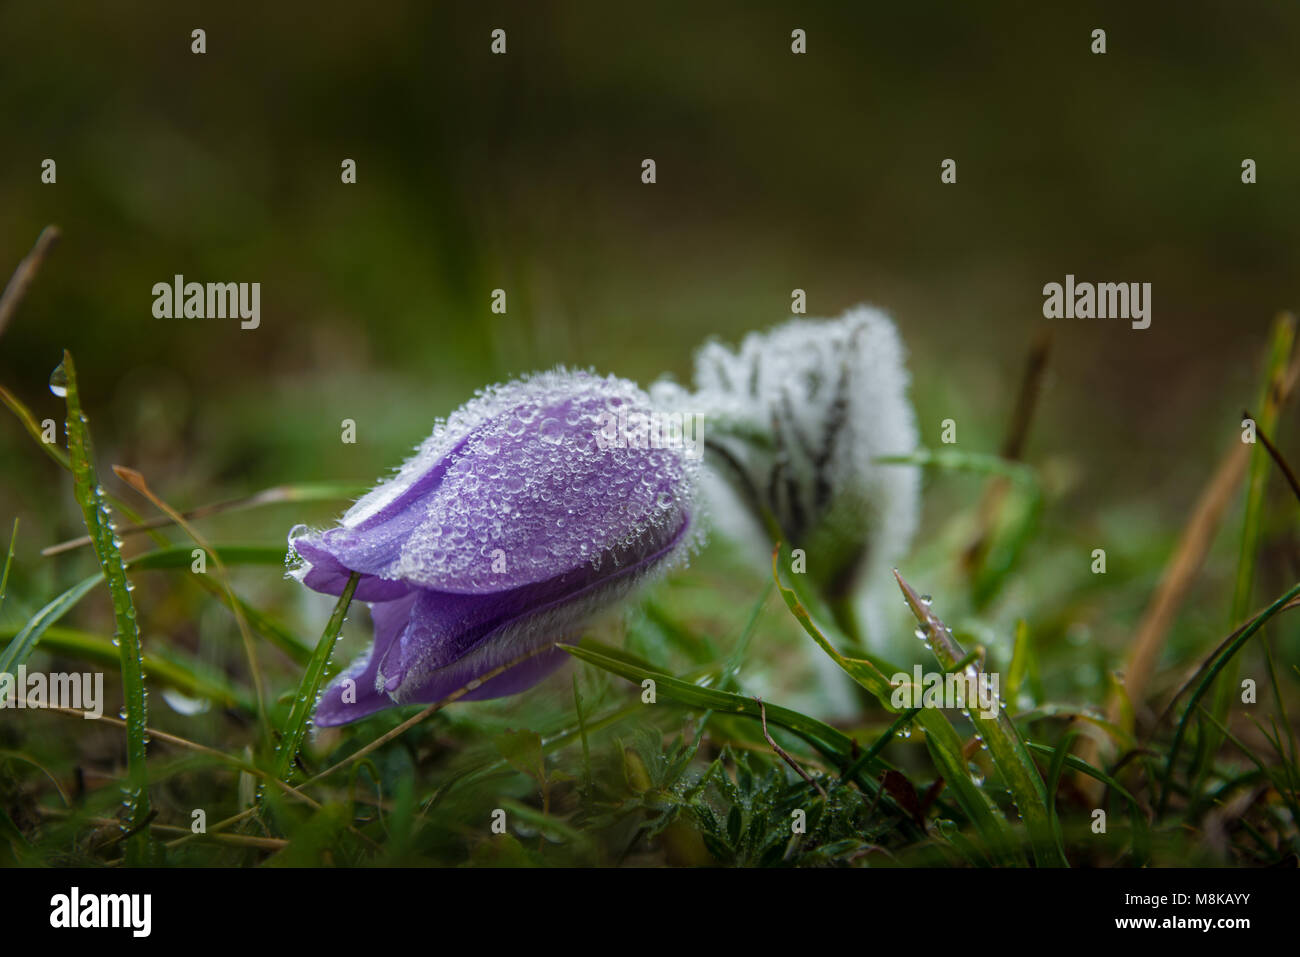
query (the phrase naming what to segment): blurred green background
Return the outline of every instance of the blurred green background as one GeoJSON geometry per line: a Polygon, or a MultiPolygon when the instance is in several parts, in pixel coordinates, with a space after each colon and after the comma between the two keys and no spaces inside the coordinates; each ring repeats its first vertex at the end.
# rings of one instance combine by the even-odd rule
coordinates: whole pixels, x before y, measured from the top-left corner
{"type": "MultiPolygon", "coordinates": [[[[0,263],[15,265],[47,222],[65,234],[0,344],[0,380],[45,416],[62,419],[62,405],[44,386],[64,346],[76,354],[102,463],[128,462],[183,508],[279,483],[329,478],[369,482],[399,460],[443,416],[486,382],[561,362],[651,381],[663,372],[688,377],[693,347],[710,334],[730,340],[788,316],[791,288],[807,289],[810,315],[833,315],[862,300],[890,311],[908,345],[923,442],[935,446],[942,418],[957,418],[961,448],[995,451],[1007,426],[1025,353],[1047,324],[1056,334],[1049,375],[1026,454],[1057,477],[1049,524],[1084,550],[1126,536],[1138,591],[1123,602],[1122,618],[1137,615],[1197,492],[1256,397],[1270,319],[1297,302],[1295,259],[1300,222],[1299,7],[1293,4],[914,5],[662,4],[632,7],[568,3],[247,5],[41,2],[0,7],[0,263]],[[1045,321],[1041,287],[1070,273],[1087,280],[1153,283],[1153,325],[1140,333],[1121,321],[1045,321]],[[262,327],[241,332],[236,321],[154,319],[151,286],[179,272],[194,281],[261,281],[262,327]],[[507,30],[508,55],[489,55],[489,32],[507,30]],[[57,159],[58,185],[39,183],[43,158],[57,159]],[[808,55],[790,54],[792,28],[807,30],[808,55]],[[490,313],[493,288],[508,291],[508,315],[490,313]],[[339,442],[341,419],[358,422],[358,444],[339,442]],[[358,184],[340,184],[343,158],[357,160],[358,184]],[[957,159],[958,184],[940,184],[939,165],[957,159]],[[1258,185],[1240,183],[1244,157],[1258,162],[1258,185]],[[658,183],[640,183],[642,158],[657,160],[658,183]],[[207,54],[190,53],[192,28],[207,30],[207,54]],[[1108,53],[1092,55],[1090,32],[1107,30],[1108,53]]],[[[67,579],[34,552],[80,528],[66,481],[11,420],[0,428],[0,500],[23,519],[16,576],[67,579]]],[[[333,514],[319,506],[232,518],[235,530],[276,541],[294,521],[333,514]]],[[[930,489],[924,522],[932,530],[976,489],[930,489]]],[[[1261,569],[1261,589],[1295,576],[1294,546],[1261,569]]],[[[1221,578],[1229,581],[1238,519],[1230,516],[1221,578]]],[[[1286,418],[1277,442],[1295,456],[1295,432],[1286,418]]],[[[1206,634],[1226,623],[1220,594],[1206,634]]]]}

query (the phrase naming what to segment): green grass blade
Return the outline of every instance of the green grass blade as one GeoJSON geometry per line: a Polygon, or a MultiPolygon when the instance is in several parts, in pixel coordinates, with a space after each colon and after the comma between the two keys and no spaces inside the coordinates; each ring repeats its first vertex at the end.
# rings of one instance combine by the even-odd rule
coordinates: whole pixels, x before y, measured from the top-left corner
{"type": "MultiPolygon", "coordinates": [[[[843,773],[842,777],[846,778],[877,756],[884,748],[908,724],[914,721],[923,708],[915,707],[899,714],[886,731],[843,773]]],[[[962,669],[977,658],[977,652],[972,651],[951,670],[957,671],[962,669]]]]}
{"type": "Polygon", "coordinates": [[[72,608],[88,593],[104,581],[104,573],[96,573],[73,586],[52,600],[37,612],[17,633],[0,655],[0,672],[12,673],[28,659],[44,632],[72,608]]]}
{"type": "Polygon", "coordinates": [[[718,687],[725,689],[739,686],[737,680],[741,666],[748,649],[761,612],[769,597],[772,587],[769,582],[760,597],[755,603],[734,647],[724,662],[718,678],[718,687]]]}
{"type": "MultiPolygon", "coordinates": [[[[84,579],[52,600],[34,615],[0,654],[0,671],[12,671],[28,659],[46,629],[57,622],[87,594],[106,579],[100,571],[84,579]]],[[[127,571],[166,569],[189,567],[192,560],[192,549],[184,545],[147,552],[125,563],[127,571]]],[[[228,546],[219,550],[222,558],[230,564],[283,564],[284,549],[277,546],[228,546]]],[[[267,620],[259,613],[255,613],[261,631],[274,644],[300,663],[308,659],[310,651],[300,640],[267,620]]]]}
{"type": "MultiPolygon", "coordinates": [[[[1136,797],[1114,778],[1082,759],[1067,753],[1063,759],[1064,765],[1087,775],[1101,782],[1134,806],[1138,805],[1136,797]]],[[[1050,758],[1055,758],[1059,748],[1035,742],[1026,742],[1026,747],[1030,750],[1044,755],[1050,758]]]]}
{"type": "Polygon", "coordinates": [[[1012,657],[1004,690],[1004,698],[1013,704],[1019,700],[1019,693],[1028,672],[1029,660],[1032,650],[1030,642],[1030,634],[1027,623],[1022,619],[1017,622],[1012,657]]]}
{"type": "Polygon", "coordinates": [[[1046,788],[1046,795],[1050,824],[1058,846],[1064,856],[1062,831],[1056,805],[1056,798],[1060,777],[1073,742],[1078,736],[1078,732],[1070,731],[1063,738],[1051,760],[1046,788]]]}
{"type": "Polygon", "coordinates": [[[296,758],[324,679],[326,669],[361,575],[357,572],[353,572],[336,603],[335,607],[303,675],[277,746],[273,771],[277,778],[286,783],[290,782],[296,758]]]}
{"type": "Polygon", "coordinates": [[[779,544],[773,551],[772,564],[773,580],[783,600],[792,614],[804,630],[827,655],[859,684],[871,693],[883,706],[892,711],[897,711],[889,704],[893,688],[883,671],[872,662],[865,659],[850,658],[842,654],[824,635],[794,589],[787,586],[780,579],[778,563],[782,548],[779,544]]]}
{"type": "MultiPolygon", "coordinates": [[[[659,672],[621,651],[589,640],[585,640],[579,645],[558,645],[573,656],[640,685],[649,678],[655,682],[656,694],[685,706],[726,715],[742,715],[760,722],[765,711],[767,722],[792,732],[840,768],[847,768],[853,760],[854,740],[840,731],[802,713],[765,702],[761,706],[757,700],[743,695],[702,686],[659,672]]],[[[894,800],[883,793],[878,782],[870,777],[853,776],[853,781],[866,793],[877,796],[903,819],[902,827],[916,836],[920,834],[894,800]]],[[[884,771],[889,767],[876,758],[874,771],[884,771]]],[[[1003,856],[1003,863],[1018,863],[1017,859],[1009,853],[1003,856]]],[[[995,811],[985,798],[984,807],[995,811]]],[[[967,774],[964,784],[972,786],[967,774]]]]}
{"type": "Polygon", "coordinates": [[[1197,713],[1197,705],[1219,675],[1233,659],[1236,654],[1265,623],[1300,594],[1300,583],[1297,583],[1235,634],[1223,650],[1215,657],[1213,665],[1204,673],[1178,723],[1173,743],[1170,748],[1162,778],[1161,794],[1158,806],[1158,814],[1163,814],[1167,806],[1172,780],[1173,770],[1191,717],[1197,713]]]}
{"type": "MultiPolygon", "coordinates": [[[[1064,866],[1066,862],[1052,828],[1046,791],[1042,779],[1017,730],[998,702],[994,702],[991,709],[997,712],[990,717],[977,703],[968,703],[970,720],[981,737],[1013,797],[1028,830],[1038,866],[1064,866]]],[[[952,669],[965,656],[947,627],[907,583],[895,573],[908,605],[927,633],[929,642],[939,663],[946,671],[952,669]]]]}
{"type": "MultiPolygon", "coordinates": [[[[648,679],[655,682],[656,694],[689,707],[760,719],[760,706],[755,699],[731,692],[701,686],[652,669],[611,648],[585,639],[580,645],[560,645],[575,657],[638,684],[648,679]]],[[[839,764],[846,764],[854,746],[851,738],[830,726],[793,710],[765,702],[763,706],[768,722],[792,732],[827,757],[839,764]]]]}
{"type": "MultiPolygon", "coordinates": [[[[1247,483],[1243,525],[1229,627],[1235,628],[1245,621],[1251,609],[1256,563],[1262,524],[1265,488],[1272,464],[1264,444],[1258,442],[1252,451],[1247,483]]],[[[1296,325],[1293,315],[1283,314],[1274,324],[1259,402],[1255,411],[1257,431],[1274,436],[1281,409],[1277,398],[1278,384],[1285,377],[1295,339],[1296,325]]],[[[1225,723],[1237,693],[1237,665],[1234,660],[1224,671],[1223,680],[1216,686],[1212,712],[1217,721],[1225,723]]],[[[1217,751],[1222,737],[1211,727],[1206,752],[1210,757],[1217,751]]]]}
{"type": "MultiPolygon", "coordinates": [[[[241,709],[255,713],[255,703],[247,692],[234,688],[219,673],[203,674],[189,666],[160,653],[144,656],[143,668],[150,681],[172,688],[189,696],[210,699],[220,707],[241,709]]],[[[41,646],[50,652],[116,669],[120,667],[120,656],[117,648],[106,638],[79,630],[56,627],[51,627],[42,635],[41,646]]],[[[0,641],[12,641],[16,635],[17,629],[0,629],[0,641]]]]}
{"type": "Polygon", "coordinates": [[[2,608],[5,596],[10,570],[12,564],[19,522],[17,516],[14,520],[8,551],[2,575],[0,575],[0,608],[2,608]]]}
{"type": "Polygon", "coordinates": [[[893,464],[935,468],[947,471],[960,471],[1005,477],[1029,487],[1038,489],[1038,482],[1034,470],[1028,466],[993,454],[964,452],[949,450],[919,449],[911,454],[880,456],[873,459],[876,464],[893,464]]]}
{"type": "Polygon", "coordinates": [[[44,441],[40,424],[25,404],[6,388],[0,385],[0,401],[10,409],[40,448],[64,469],[71,469],[67,454],[53,444],[44,441]]]}
{"type": "Polygon", "coordinates": [[[1018,849],[1012,832],[1001,812],[984,791],[973,783],[963,752],[961,738],[946,716],[937,710],[922,708],[916,719],[926,733],[926,745],[932,759],[958,804],[984,840],[999,866],[1023,866],[1026,862],[1018,849]]]}
{"type": "MultiPolygon", "coordinates": [[[[1133,851],[1138,864],[1145,863],[1150,843],[1148,822],[1136,797],[1115,779],[1084,760],[1068,753],[1062,747],[1063,761],[1065,766],[1091,777],[1107,786],[1110,790],[1124,798],[1129,805],[1133,832],[1133,851]]],[[[1051,746],[1033,742],[1025,742],[1027,749],[1051,758],[1054,765],[1058,754],[1058,749],[1051,746]]]]}
{"type": "Polygon", "coordinates": [[[82,409],[72,355],[66,350],[60,368],[66,383],[68,454],[74,478],[74,492],[111,594],[116,634],[119,646],[126,715],[127,747],[126,828],[134,833],[126,840],[126,860],[128,864],[144,864],[149,843],[147,824],[150,817],[147,758],[147,714],[139,630],[124,562],[113,530],[109,509],[95,472],[88,420],[82,409]]]}

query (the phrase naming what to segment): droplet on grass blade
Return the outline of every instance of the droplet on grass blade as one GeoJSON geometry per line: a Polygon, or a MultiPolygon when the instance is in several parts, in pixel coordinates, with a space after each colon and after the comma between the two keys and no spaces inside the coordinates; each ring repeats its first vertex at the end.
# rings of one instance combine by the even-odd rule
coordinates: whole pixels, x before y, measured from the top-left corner
{"type": "Polygon", "coordinates": [[[63,363],[61,361],[54,369],[49,378],[49,388],[50,392],[59,397],[66,397],[67,393],[68,379],[63,363]]]}

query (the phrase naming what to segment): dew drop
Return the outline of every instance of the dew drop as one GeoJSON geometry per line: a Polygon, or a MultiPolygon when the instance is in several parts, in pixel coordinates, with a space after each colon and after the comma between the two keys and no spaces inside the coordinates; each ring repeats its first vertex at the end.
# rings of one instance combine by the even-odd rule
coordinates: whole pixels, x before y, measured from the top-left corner
{"type": "Polygon", "coordinates": [[[559,420],[555,418],[546,418],[541,424],[539,428],[539,433],[541,440],[549,444],[555,445],[560,443],[563,437],[563,429],[559,420]]]}
{"type": "Polygon", "coordinates": [[[49,380],[49,386],[50,392],[59,397],[66,397],[67,393],[68,378],[63,364],[61,361],[55,368],[51,374],[49,380]]]}

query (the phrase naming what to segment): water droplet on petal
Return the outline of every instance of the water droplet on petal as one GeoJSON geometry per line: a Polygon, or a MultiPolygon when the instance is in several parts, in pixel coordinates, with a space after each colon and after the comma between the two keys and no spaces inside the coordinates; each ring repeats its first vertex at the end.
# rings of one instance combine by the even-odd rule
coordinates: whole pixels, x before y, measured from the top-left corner
{"type": "Polygon", "coordinates": [[[563,437],[563,429],[561,424],[557,418],[546,418],[541,424],[539,428],[539,433],[541,440],[551,445],[559,444],[563,437]]]}

